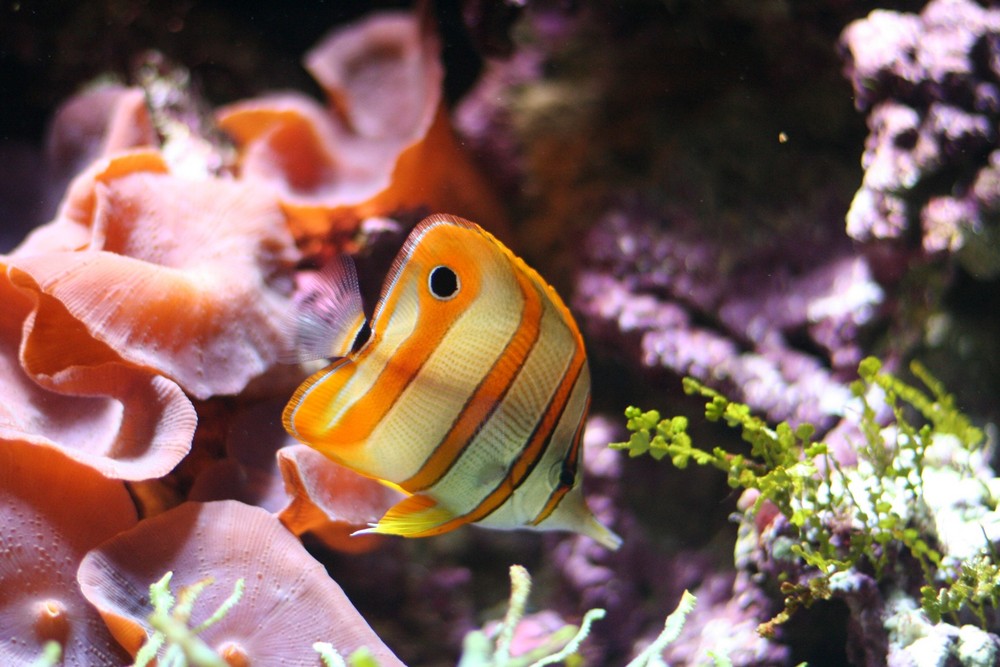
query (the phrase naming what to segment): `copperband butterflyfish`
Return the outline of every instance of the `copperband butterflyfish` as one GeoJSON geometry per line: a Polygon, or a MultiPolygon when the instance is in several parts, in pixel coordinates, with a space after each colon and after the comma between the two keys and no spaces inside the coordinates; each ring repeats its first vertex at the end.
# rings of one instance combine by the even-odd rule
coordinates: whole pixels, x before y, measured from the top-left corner
{"type": "Polygon", "coordinates": [[[340,464],[401,490],[407,496],[364,532],[420,537],[436,535],[469,523],[503,529],[572,530],[615,550],[621,539],[595,519],[585,503],[581,488],[582,438],[590,401],[590,378],[583,339],[571,314],[554,289],[501,242],[474,223],[449,215],[432,215],[413,229],[391,266],[369,325],[364,315],[355,267],[347,254],[333,261],[322,273],[325,292],[299,309],[295,334],[302,357],[332,357],[330,365],[308,378],[295,392],[282,415],[288,433],[340,464]]]}

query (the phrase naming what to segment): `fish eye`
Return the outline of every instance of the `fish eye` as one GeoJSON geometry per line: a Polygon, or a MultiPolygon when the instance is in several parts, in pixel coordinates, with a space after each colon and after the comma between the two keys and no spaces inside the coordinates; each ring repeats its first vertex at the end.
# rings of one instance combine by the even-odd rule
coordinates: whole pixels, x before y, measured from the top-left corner
{"type": "Polygon", "coordinates": [[[460,288],[460,281],[454,270],[444,265],[440,265],[431,270],[428,279],[428,286],[432,295],[439,300],[448,300],[455,296],[460,288]]]}

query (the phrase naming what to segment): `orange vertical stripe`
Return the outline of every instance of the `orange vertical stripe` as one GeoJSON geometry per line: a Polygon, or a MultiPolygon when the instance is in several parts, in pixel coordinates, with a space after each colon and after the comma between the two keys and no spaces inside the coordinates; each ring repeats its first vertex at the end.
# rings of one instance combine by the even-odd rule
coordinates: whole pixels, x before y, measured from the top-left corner
{"type": "Polygon", "coordinates": [[[569,369],[546,407],[542,418],[522,452],[515,460],[504,479],[474,508],[468,512],[449,521],[422,532],[409,536],[421,537],[439,534],[452,530],[461,525],[481,520],[504,504],[524,481],[541,458],[549,444],[556,425],[562,417],[573,389],[580,380],[582,370],[586,361],[585,352],[581,345],[577,347],[569,369]]]}
{"type": "Polygon", "coordinates": [[[316,434],[324,430],[319,425],[323,422],[326,409],[330,402],[329,397],[336,395],[353,374],[356,367],[352,366],[345,368],[350,362],[350,358],[340,358],[321,371],[315,373],[305,380],[296,390],[283,411],[282,420],[287,431],[297,438],[307,443],[312,443],[316,434]]]}
{"type": "MultiPolygon", "coordinates": [[[[477,267],[471,259],[457,256],[451,264],[462,279],[462,290],[456,298],[446,302],[439,302],[424,289],[418,289],[418,320],[411,335],[402,343],[379,373],[373,385],[365,395],[357,397],[338,422],[335,437],[337,442],[358,442],[366,440],[409,385],[418,375],[424,365],[436,350],[456,319],[468,308],[468,303],[478,295],[480,284],[477,267]]],[[[392,316],[399,296],[391,294],[374,327],[372,338],[356,359],[359,363],[374,347],[392,316]]],[[[415,278],[422,288],[426,278],[415,278]]]]}
{"type": "Polygon", "coordinates": [[[573,481],[567,484],[562,482],[552,492],[544,507],[534,519],[530,521],[528,525],[537,525],[549,517],[568,492],[573,488],[579,461],[579,457],[586,418],[589,411],[590,398],[588,394],[571,446],[562,464],[562,473],[561,478],[568,473],[573,481]]]}
{"type": "Polygon", "coordinates": [[[488,372],[469,398],[443,440],[438,444],[419,470],[411,477],[399,485],[408,491],[417,492],[426,489],[434,484],[445,475],[503,400],[516,378],[538,339],[543,311],[543,302],[534,285],[523,274],[516,274],[524,303],[519,325],[511,339],[501,352],[488,372]]]}

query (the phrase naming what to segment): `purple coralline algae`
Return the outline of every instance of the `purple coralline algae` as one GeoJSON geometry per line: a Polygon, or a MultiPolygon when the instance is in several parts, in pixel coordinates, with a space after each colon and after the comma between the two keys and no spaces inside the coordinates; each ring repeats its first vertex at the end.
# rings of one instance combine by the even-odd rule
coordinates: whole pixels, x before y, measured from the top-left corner
{"type": "Polygon", "coordinates": [[[828,428],[839,422],[839,412],[849,397],[844,380],[850,377],[862,356],[859,339],[863,329],[875,320],[884,296],[865,257],[855,254],[845,241],[833,238],[797,238],[738,256],[725,243],[697,230],[687,217],[651,214],[629,203],[604,215],[588,239],[574,303],[593,339],[622,350],[643,367],[692,376],[718,388],[775,421],[808,422],[828,428]]]}
{"type": "Polygon", "coordinates": [[[841,38],[846,74],[853,87],[857,109],[866,113],[869,132],[862,159],[865,176],[847,215],[848,235],[862,242],[887,241],[895,243],[904,257],[918,245],[918,253],[928,257],[955,252],[963,266],[975,275],[990,277],[1000,271],[999,245],[1000,181],[997,124],[1000,119],[1000,9],[983,7],[970,0],[932,0],[919,15],[879,9],[847,26],[841,38]]]}

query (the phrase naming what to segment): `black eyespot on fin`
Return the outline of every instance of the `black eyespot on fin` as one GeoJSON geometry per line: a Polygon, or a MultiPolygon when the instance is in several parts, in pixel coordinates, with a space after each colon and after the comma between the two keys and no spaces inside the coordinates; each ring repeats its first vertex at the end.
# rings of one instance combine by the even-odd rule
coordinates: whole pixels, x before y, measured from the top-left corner
{"type": "Polygon", "coordinates": [[[458,276],[453,269],[444,265],[439,265],[432,269],[428,278],[428,284],[431,294],[436,298],[442,300],[447,300],[456,295],[460,288],[460,281],[458,276]]]}

